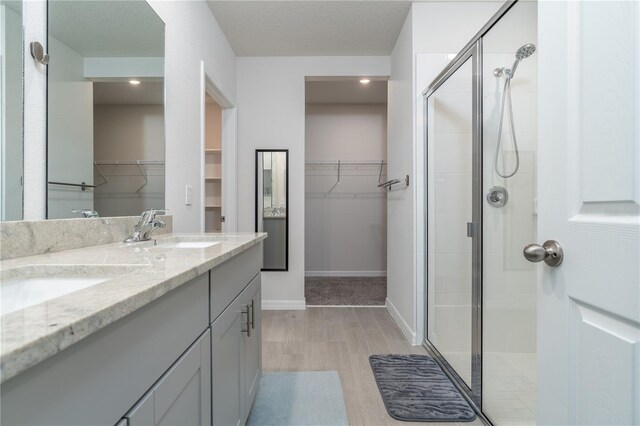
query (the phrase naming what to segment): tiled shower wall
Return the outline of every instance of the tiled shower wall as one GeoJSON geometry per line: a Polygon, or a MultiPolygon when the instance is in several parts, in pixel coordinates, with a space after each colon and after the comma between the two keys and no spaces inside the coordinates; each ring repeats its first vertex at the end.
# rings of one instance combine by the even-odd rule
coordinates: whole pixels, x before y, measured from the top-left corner
{"type": "MultiPolygon", "coordinates": [[[[502,208],[493,207],[483,198],[483,352],[505,352],[534,353],[536,349],[536,266],[526,261],[522,254],[523,247],[530,243],[537,243],[536,179],[537,141],[537,102],[536,91],[537,53],[521,62],[511,83],[515,129],[520,156],[520,168],[513,177],[505,179],[498,176],[494,169],[494,155],[496,149],[501,100],[505,79],[494,77],[494,69],[498,67],[512,67],[517,49],[527,43],[537,43],[536,30],[536,2],[519,2],[483,39],[483,197],[493,185],[505,186],[509,195],[508,203],[502,208]]],[[[513,170],[515,155],[508,115],[505,110],[501,153],[498,163],[502,172],[513,170]]]]}

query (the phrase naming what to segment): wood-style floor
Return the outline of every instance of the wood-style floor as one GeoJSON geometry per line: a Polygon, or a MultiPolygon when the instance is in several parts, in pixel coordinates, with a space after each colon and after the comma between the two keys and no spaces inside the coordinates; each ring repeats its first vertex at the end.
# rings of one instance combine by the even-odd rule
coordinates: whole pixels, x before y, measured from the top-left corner
{"type": "MultiPolygon", "coordinates": [[[[305,311],[263,311],[263,372],[288,371],[308,371],[331,370],[338,371],[343,389],[349,425],[428,425],[428,423],[412,423],[396,421],[387,414],[368,361],[368,355],[392,353],[398,354],[427,353],[422,347],[412,347],[406,340],[385,308],[346,308],[321,307],[309,308],[305,311]]],[[[444,425],[483,425],[477,418],[473,423],[440,423],[444,425]]]]}

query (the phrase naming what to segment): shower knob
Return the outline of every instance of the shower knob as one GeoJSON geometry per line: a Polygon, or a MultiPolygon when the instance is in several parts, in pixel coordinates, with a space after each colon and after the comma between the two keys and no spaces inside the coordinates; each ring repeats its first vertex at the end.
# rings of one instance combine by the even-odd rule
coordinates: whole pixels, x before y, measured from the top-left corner
{"type": "Polygon", "coordinates": [[[499,186],[492,186],[488,191],[486,195],[486,199],[490,206],[498,208],[505,206],[507,202],[509,197],[508,192],[505,187],[499,186]]]}
{"type": "Polygon", "coordinates": [[[524,257],[529,261],[533,263],[544,261],[548,266],[557,267],[563,262],[563,252],[562,248],[558,242],[554,240],[547,240],[542,246],[537,244],[530,244],[524,247],[523,252],[524,257]]]}

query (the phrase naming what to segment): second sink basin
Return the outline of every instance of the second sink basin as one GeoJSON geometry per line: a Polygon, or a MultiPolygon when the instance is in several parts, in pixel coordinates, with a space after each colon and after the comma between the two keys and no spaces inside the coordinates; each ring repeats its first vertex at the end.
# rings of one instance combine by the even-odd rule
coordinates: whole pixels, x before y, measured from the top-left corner
{"type": "Polygon", "coordinates": [[[161,246],[167,248],[205,248],[213,246],[219,244],[219,242],[205,241],[184,241],[180,242],[162,244],[161,246]]]}
{"type": "Polygon", "coordinates": [[[196,240],[184,239],[180,239],[157,244],[157,248],[171,248],[194,249],[201,249],[211,247],[221,243],[218,241],[196,240]]]}

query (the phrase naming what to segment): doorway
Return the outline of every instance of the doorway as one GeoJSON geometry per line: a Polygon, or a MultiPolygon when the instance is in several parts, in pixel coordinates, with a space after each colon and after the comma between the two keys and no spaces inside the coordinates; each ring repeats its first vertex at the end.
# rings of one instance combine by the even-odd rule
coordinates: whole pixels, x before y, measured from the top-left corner
{"type": "Polygon", "coordinates": [[[222,189],[223,179],[223,162],[222,135],[222,108],[213,99],[208,93],[205,93],[205,146],[204,150],[205,162],[205,175],[204,179],[205,193],[205,203],[204,207],[205,223],[205,232],[222,232],[224,222],[222,189]]]}
{"type": "MultiPolygon", "coordinates": [[[[237,109],[233,100],[229,98],[228,93],[212,75],[201,61],[201,93],[200,104],[202,161],[201,166],[200,205],[203,210],[200,226],[203,232],[235,232],[237,228],[237,169],[236,165],[237,153],[237,109]]],[[[187,187],[187,203],[192,195],[187,187]]]]}
{"type": "Polygon", "coordinates": [[[377,184],[386,181],[387,124],[387,79],[353,78],[308,78],[306,82],[305,137],[305,296],[308,306],[384,306],[386,298],[386,191],[377,184]]]}

